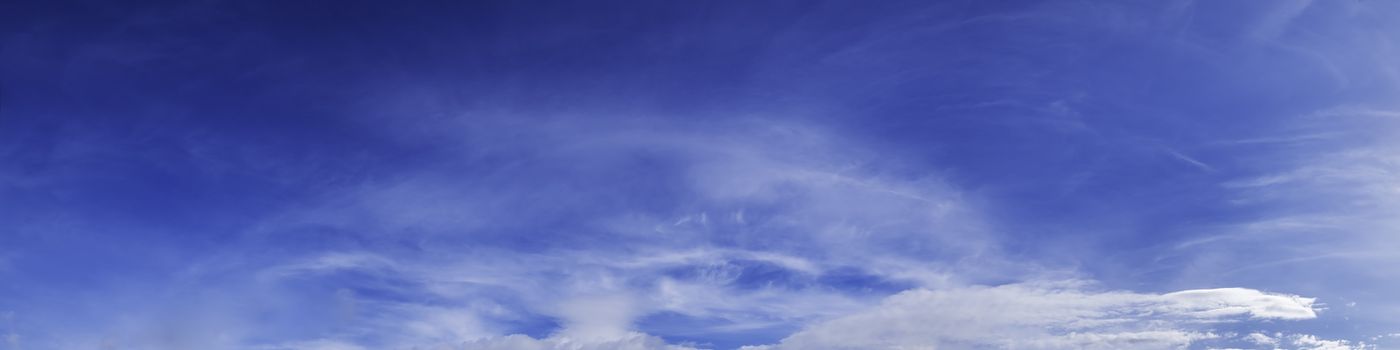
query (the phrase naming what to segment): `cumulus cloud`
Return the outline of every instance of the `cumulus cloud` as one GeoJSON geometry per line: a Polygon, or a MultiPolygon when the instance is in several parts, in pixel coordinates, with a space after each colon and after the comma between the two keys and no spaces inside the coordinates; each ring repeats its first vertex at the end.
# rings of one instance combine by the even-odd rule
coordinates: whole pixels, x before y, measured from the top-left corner
{"type": "Polygon", "coordinates": [[[816,324],[788,337],[777,345],[748,347],[749,350],[824,349],[930,349],[953,348],[1074,349],[1164,349],[1184,347],[1200,340],[1223,337],[1210,329],[1210,324],[1251,319],[1287,320],[1314,318],[1313,299],[1290,295],[1271,294],[1244,288],[1193,290],[1164,294],[1148,294],[1128,292],[1094,292],[1076,284],[1013,284],[993,287],[974,287],[938,290],[911,290],[890,297],[872,309],[816,324]]]}
{"type": "Polygon", "coordinates": [[[1335,340],[1321,339],[1313,335],[1303,334],[1301,335],[1294,335],[1290,337],[1291,343],[1300,350],[1355,350],[1368,348],[1365,343],[1355,343],[1345,340],[1335,340]]]}
{"type": "Polygon", "coordinates": [[[1261,333],[1255,332],[1256,333],[1251,333],[1245,336],[1244,339],[1252,343],[1257,345],[1270,346],[1274,346],[1279,344],[1279,340],[1274,337],[1261,333]]]}

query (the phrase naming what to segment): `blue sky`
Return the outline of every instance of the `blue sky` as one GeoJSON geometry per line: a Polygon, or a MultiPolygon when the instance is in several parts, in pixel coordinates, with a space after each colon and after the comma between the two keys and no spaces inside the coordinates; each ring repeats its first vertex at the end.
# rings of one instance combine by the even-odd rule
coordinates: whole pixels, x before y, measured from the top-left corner
{"type": "Polygon", "coordinates": [[[214,1],[138,3],[25,1],[0,3],[0,349],[558,349],[1382,349],[1400,347],[1400,129],[1400,7],[1383,1],[1019,1],[419,2],[415,3],[214,1]]]}

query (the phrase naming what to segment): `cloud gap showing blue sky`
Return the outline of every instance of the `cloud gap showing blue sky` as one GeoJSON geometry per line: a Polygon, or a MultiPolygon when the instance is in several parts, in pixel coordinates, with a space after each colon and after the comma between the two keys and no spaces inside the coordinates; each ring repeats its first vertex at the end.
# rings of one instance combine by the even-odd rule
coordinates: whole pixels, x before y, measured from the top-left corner
{"type": "Polygon", "coordinates": [[[289,2],[213,1],[21,1],[0,3],[0,349],[520,350],[689,349],[1380,349],[1400,347],[1400,219],[1400,51],[1400,6],[1380,1],[1209,2],[1205,1],[795,1],[645,2],[641,1],[289,2]]]}

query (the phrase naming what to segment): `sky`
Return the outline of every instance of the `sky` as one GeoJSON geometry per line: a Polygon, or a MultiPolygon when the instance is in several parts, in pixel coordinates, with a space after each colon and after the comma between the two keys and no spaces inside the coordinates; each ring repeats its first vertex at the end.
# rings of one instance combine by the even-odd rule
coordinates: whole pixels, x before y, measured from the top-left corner
{"type": "Polygon", "coordinates": [[[19,1],[0,2],[0,349],[507,350],[1188,349],[1393,349],[1400,347],[1400,147],[1400,4],[1386,1],[534,1],[19,1]]]}

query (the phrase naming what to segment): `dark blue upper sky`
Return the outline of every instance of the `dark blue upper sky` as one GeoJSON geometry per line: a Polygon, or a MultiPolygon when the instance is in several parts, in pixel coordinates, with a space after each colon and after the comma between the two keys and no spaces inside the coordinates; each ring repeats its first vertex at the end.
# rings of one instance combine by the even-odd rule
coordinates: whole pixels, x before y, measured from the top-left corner
{"type": "Polygon", "coordinates": [[[17,1],[0,4],[0,349],[536,349],[821,348],[1383,348],[1396,344],[1400,211],[1400,27],[1395,6],[1379,1],[1206,2],[1182,1],[916,1],[280,2],[258,1],[114,2],[17,1]]]}

